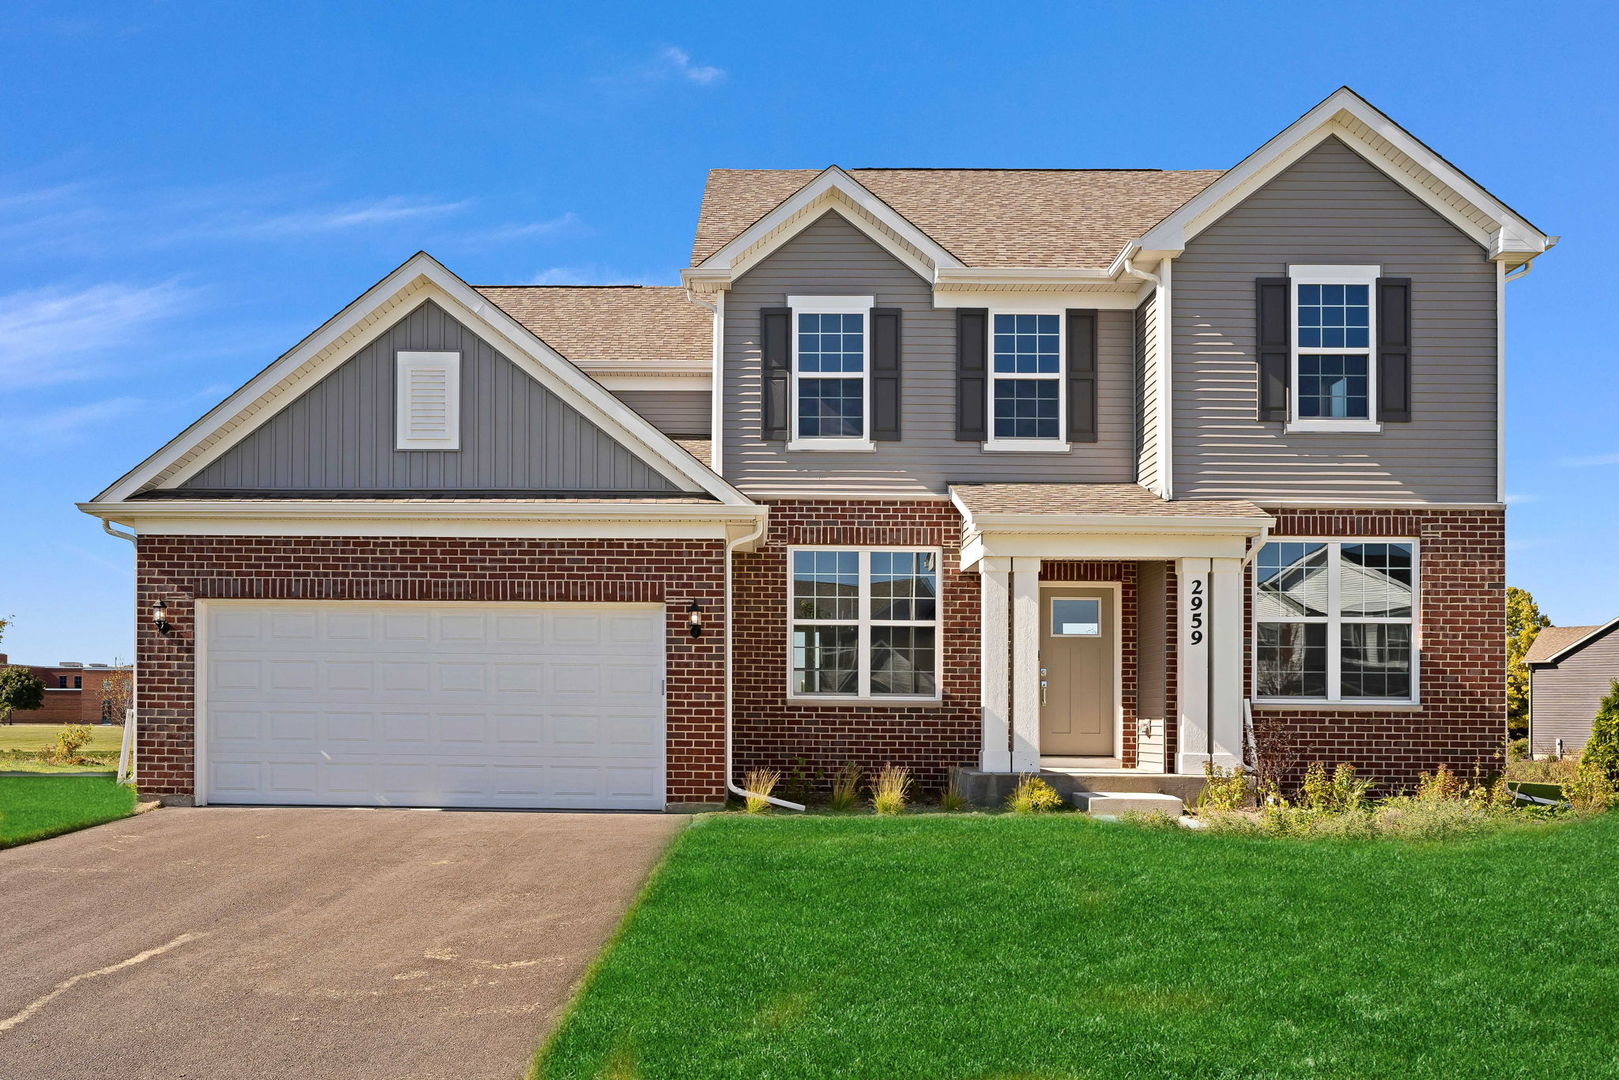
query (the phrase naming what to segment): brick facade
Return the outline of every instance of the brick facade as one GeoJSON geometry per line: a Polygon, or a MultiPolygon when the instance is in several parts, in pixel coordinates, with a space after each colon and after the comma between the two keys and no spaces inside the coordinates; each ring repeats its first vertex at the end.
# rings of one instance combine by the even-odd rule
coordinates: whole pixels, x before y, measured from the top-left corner
{"type": "MultiPolygon", "coordinates": [[[[1255,707],[1255,735],[1262,745],[1291,759],[1290,775],[1295,781],[1310,762],[1348,762],[1387,789],[1412,786],[1419,774],[1443,763],[1464,774],[1478,768],[1492,772],[1501,769],[1506,727],[1505,664],[1505,520],[1501,510],[1371,510],[1341,511],[1277,509],[1272,538],[1381,537],[1418,540],[1418,602],[1420,707],[1333,709],[1255,707]]],[[[1245,687],[1252,693],[1252,649],[1245,649],[1245,687]]],[[[1250,573],[1248,635],[1252,635],[1250,573]]]]}
{"type": "Polygon", "coordinates": [[[139,776],[143,792],[160,795],[189,795],[193,792],[195,599],[251,599],[496,601],[664,603],[667,619],[668,796],[671,802],[716,801],[723,791],[723,543],[718,540],[557,540],[440,538],[143,536],[137,546],[137,612],[144,616],[157,599],[165,600],[172,633],[162,636],[142,617],[137,644],[140,695],[139,776]],[[687,604],[694,598],[705,608],[705,634],[695,641],[687,635],[687,604]]]}

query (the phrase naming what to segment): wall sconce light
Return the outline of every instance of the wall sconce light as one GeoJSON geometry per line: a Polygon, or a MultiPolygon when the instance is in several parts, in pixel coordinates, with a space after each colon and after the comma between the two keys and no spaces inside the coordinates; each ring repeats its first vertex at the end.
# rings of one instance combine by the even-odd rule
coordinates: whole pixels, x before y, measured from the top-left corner
{"type": "Polygon", "coordinates": [[[702,607],[696,600],[692,600],[688,607],[688,613],[689,633],[692,638],[699,638],[702,634],[703,629],[702,616],[702,607]]]}
{"type": "Polygon", "coordinates": [[[171,632],[172,627],[166,618],[166,603],[160,599],[153,604],[152,611],[152,622],[158,632],[165,635],[171,632]]]}

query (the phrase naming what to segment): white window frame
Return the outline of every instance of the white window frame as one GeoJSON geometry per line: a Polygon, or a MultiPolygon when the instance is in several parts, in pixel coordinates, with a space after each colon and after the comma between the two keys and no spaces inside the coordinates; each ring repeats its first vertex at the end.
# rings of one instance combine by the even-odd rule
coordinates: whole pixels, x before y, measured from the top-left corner
{"type": "Polygon", "coordinates": [[[1067,452],[1071,448],[1066,438],[1068,401],[1067,396],[1067,321],[1062,311],[1038,310],[1023,311],[991,310],[987,322],[986,358],[989,376],[986,388],[986,413],[987,423],[986,440],[982,445],[983,451],[1054,453],[1067,452]],[[1052,380],[1058,383],[1058,435],[1055,439],[1040,438],[996,437],[995,432],[995,391],[999,380],[1052,380]],[[998,316],[1012,316],[1033,315],[1056,316],[1058,328],[1058,369],[1056,373],[1037,373],[997,372],[995,368],[995,321],[998,316]]]}
{"type": "Polygon", "coordinates": [[[1381,274],[1381,267],[1376,265],[1303,265],[1288,266],[1290,283],[1289,298],[1290,351],[1289,422],[1284,429],[1288,432],[1344,433],[1378,433],[1382,428],[1377,416],[1377,353],[1376,342],[1377,310],[1376,283],[1381,274]],[[1298,334],[1299,285],[1368,285],[1368,345],[1364,348],[1300,347],[1298,334]],[[1299,411],[1300,357],[1311,355],[1360,355],[1366,355],[1368,375],[1368,415],[1364,418],[1303,418],[1299,411]]]}
{"type": "Polygon", "coordinates": [[[786,571],[786,693],[790,701],[834,703],[899,704],[942,701],[944,574],[942,549],[936,547],[907,545],[850,548],[831,545],[799,545],[788,547],[786,571]],[[847,551],[858,553],[858,591],[857,620],[795,618],[793,608],[793,565],[796,552],[847,551]],[[871,618],[871,554],[880,552],[921,553],[934,555],[936,580],[935,615],[932,620],[875,620],[871,618]],[[821,625],[848,626],[857,623],[857,693],[851,694],[798,693],[794,688],[794,625],[821,625]],[[871,630],[875,626],[895,626],[934,627],[934,693],[930,695],[871,694],[871,630]]]}
{"type": "Polygon", "coordinates": [[[789,296],[791,365],[789,390],[790,438],[786,449],[791,451],[874,452],[876,448],[871,436],[872,409],[871,392],[871,336],[870,311],[875,305],[875,296],[789,296]],[[862,434],[858,436],[825,436],[803,437],[799,436],[799,334],[798,323],[800,314],[859,314],[863,320],[861,373],[807,373],[809,378],[840,378],[860,381],[862,392],[862,434]]]}
{"type": "Polygon", "coordinates": [[[402,351],[397,352],[395,364],[396,429],[395,449],[403,451],[426,450],[459,450],[461,402],[461,353],[453,351],[402,351]],[[430,437],[412,437],[407,435],[412,405],[407,374],[411,369],[436,369],[445,372],[446,401],[445,430],[443,435],[430,437]]]}
{"type": "Polygon", "coordinates": [[[1259,676],[1259,624],[1264,623],[1326,624],[1327,628],[1327,695],[1323,697],[1266,697],[1254,692],[1254,704],[1318,707],[1412,706],[1421,705],[1420,661],[1422,648],[1421,591],[1422,559],[1419,540],[1408,537],[1303,537],[1271,535],[1266,543],[1324,544],[1328,550],[1328,592],[1326,616],[1296,616],[1260,617],[1260,583],[1256,565],[1250,576],[1250,666],[1256,686],[1259,676]],[[1410,546],[1412,561],[1412,602],[1410,617],[1344,617],[1341,612],[1341,546],[1357,544],[1401,544],[1410,546]],[[1411,626],[1410,696],[1400,698],[1342,697],[1342,627],[1346,624],[1403,624],[1411,626]]]}

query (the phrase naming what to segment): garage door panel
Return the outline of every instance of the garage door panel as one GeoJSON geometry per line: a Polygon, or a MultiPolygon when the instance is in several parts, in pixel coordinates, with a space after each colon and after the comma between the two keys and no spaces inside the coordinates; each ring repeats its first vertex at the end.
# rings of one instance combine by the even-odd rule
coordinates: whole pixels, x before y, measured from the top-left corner
{"type": "Polygon", "coordinates": [[[590,605],[208,601],[205,691],[208,795],[213,802],[588,808],[661,808],[664,799],[663,610],[657,606],[590,605]]]}

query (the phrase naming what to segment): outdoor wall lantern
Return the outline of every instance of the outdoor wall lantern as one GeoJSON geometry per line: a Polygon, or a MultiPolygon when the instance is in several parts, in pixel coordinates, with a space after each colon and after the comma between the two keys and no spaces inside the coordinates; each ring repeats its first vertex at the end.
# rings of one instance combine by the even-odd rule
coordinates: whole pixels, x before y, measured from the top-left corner
{"type": "Polygon", "coordinates": [[[159,633],[167,635],[173,628],[166,618],[166,603],[160,599],[153,604],[152,611],[152,618],[153,624],[159,633]]]}
{"type": "Polygon", "coordinates": [[[702,607],[695,599],[690,602],[688,609],[689,634],[693,638],[699,638],[702,634],[703,629],[702,616],[702,607]]]}

